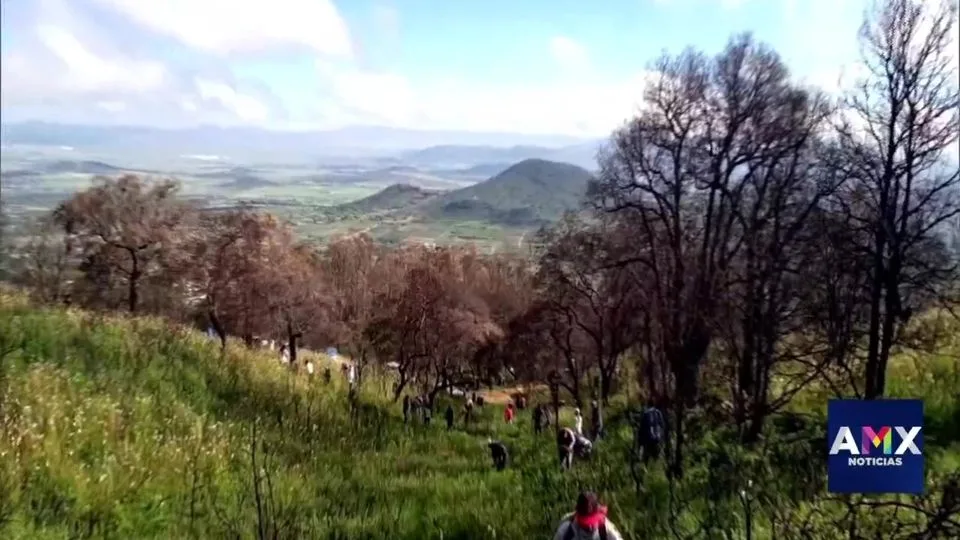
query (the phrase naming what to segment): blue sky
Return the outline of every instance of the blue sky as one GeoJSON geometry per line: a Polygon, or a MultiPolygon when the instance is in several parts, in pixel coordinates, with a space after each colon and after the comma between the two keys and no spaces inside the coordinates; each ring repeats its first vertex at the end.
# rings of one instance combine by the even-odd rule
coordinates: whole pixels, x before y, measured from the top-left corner
{"type": "Polygon", "coordinates": [[[96,123],[177,126],[202,123],[257,125],[280,129],[330,128],[356,124],[527,133],[558,133],[589,136],[605,134],[635,110],[650,62],[664,49],[674,53],[689,45],[710,53],[719,52],[732,33],[748,31],[777,48],[797,77],[835,90],[838,75],[857,60],[856,33],[867,0],[339,0],[2,0],[2,121],[33,119],[96,123]]]}

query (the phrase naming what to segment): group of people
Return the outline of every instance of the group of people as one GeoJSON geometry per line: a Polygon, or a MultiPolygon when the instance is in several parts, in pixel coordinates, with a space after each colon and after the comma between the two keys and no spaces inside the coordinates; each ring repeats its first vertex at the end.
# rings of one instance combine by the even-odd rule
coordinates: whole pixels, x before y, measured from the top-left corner
{"type": "MultiPolygon", "coordinates": [[[[592,454],[594,441],[602,437],[603,431],[602,414],[598,401],[592,401],[592,440],[583,433],[583,418],[579,408],[574,411],[574,428],[565,427],[559,428],[557,432],[557,445],[560,463],[562,469],[569,469],[572,465],[574,459],[588,459],[592,454]]],[[[533,408],[532,418],[535,434],[539,436],[551,423],[551,411],[546,405],[540,404],[533,408]]],[[[490,439],[487,443],[495,466],[499,470],[505,468],[510,454],[503,442],[490,439]]],[[[525,397],[516,398],[517,406],[510,401],[504,409],[504,421],[508,424],[514,423],[517,414],[517,410],[521,408],[521,404],[525,406],[525,397]]],[[[448,418],[452,418],[451,411],[448,407],[448,418]]]]}
{"type": "MultiPolygon", "coordinates": [[[[622,540],[622,535],[607,518],[607,508],[600,504],[595,492],[580,492],[573,512],[564,516],[554,536],[554,540],[622,540]]],[[[573,427],[558,427],[557,434],[558,457],[563,470],[571,468],[575,459],[589,459],[593,450],[593,442],[604,436],[603,415],[599,404],[595,399],[591,404],[591,430],[592,440],[583,433],[583,417],[579,408],[574,409],[573,427]]],[[[666,422],[663,414],[656,406],[649,406],[641,412],[639,426],[635,428],[636,438],[635,444],[641,449],[644,461],[659,458],[661,446],[666,436],[666,422]]],[[[429,395],[403,396],[403,412],[404,424],[416,419],[427,425],[431,423],[432,401],[429,395]]],[[[495,469],[502,472],[508,465],[510,456],[507,446],[501,441],[488,438],[487,443],[495,469]]],[[[535,434],[539,435],[556,420],[549,407],[539,403],[533,408],[532,417],[535,434]]],[[[466,397],[463,408],[464,424],[469,424],[473,419],[475,408],[484,406],[484,397],[475,393],[466,397]]],[[[515,423],[519,410],[526,409],[526,396],[521,396],[508,403],[504,410],[504,421],[508,424],[515,423]]],[[[444,412],[444,419],[448,430],[453,430],[457,416],[452,405],[448,405],[444,412]]],[[[353,366],[344,365],[344,372],[352,391],[355,384],[355,372],[353,366]]]]}

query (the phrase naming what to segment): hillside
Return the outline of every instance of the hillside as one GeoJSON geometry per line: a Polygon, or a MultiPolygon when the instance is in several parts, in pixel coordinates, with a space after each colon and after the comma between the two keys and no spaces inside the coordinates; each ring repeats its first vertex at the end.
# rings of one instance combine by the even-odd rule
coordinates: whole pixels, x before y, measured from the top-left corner
{"type": "Polygon", "coordinates": [[[422,188],[408,184],[398,183],[393,184],[370,196],[335,207],[338,212],[363,214],[376,213],[409,208],[435,198],[439,192],[422,188]]]}
{"type": "MultiPolygon", "coordinates": [[[[37,307],[0,289],[0,411],[0,537],[32,539],[89,536],[125,538],[254,538],[265,529],[269,538],[547,538],[581,487],[600,489],[614,519],[627,538],[673,538],[668,521],[670,494],[693,503],[677,509],[680,526],[687,530],[711,518],[718,495],[734,488],[748,466],[756,492],[755,531],[758,538],[774,537],[766,517],[772,507],[779,527],[801,527],[781,520],[805,518],[811,510],[819,519],[805,525],[810,538],[840,538],[830,523],[846,511],[828,498],[808,500],[822,482],[823,402],[772,426],[763,462],[724,442],[723,427],[692,415],[694,443],[688,476],[671,491],[658,463],[640,471],[641,497],[623,459],[632,435],[621,419],[622,396],[608,410],[607,434],[593,459],[561,474],[549,435],[533,436],[528,412],[521,412],[515,425],[504,425],[501,406],[482,407],[477,422],[448,431],[437,422],[430,426],[403,424],[398,405],[383,397],[391,381],[369,373],[352,413],[342,379],[335,374],[329,385],[281,367],[273,354],[246,350],[233,342],[222,356],[215,341],[162,320],[95,315],[79,311],[37,307]],[[504,441],[511,450],[511,466],[500,474],[491,468],[485,442],[488,436],[504,441]]],[[[959,373],[955,372],[956,335],[937,352],[897,358],[890,369],[892,395],[924,398],[927,434],[924,449],[929,479],[941,479],[960,464],[956,441],[959,373]]],[[[878,507],[857,520],[862,532],[886,530],[891,522],[915,519],[909,512],[878,507]]],[[[732,529],[740,532],[742,510],[735,496],[722,502],[732,529]]],[[[935,502],[941,495],[935,491],[925,498],[935,502]]],[[[328,360],[312,355],[322,368],[328,360]]],[[[570,424],[568,410],[561,421],[570,424]]]]}
{"type": "MultiPolygon", "coordinates": [[[[533,440],[528,418],[511,427],[501,424],[502,408],[486,407],[469,429],[448,432],[437,423],[433,426],[404,426],[399,407],[383,398],[384,384],[371,374],[360,396],[361,404],[351,415],[343,380],[335,372],[330,386],[283,369],[273,354],[252,352],[232,343],[222,358],[216,343],[199,334],[153,319],[105,318],[78,311],[33,308],[20,297],[0,296],[0,353],[7,353],[0,379],[0,399],[6,420],[0,424],[0,457],[0,476],[0,508],[0,538],[64,538],[79,526],[120,538],[254,538],[258,529],[257,489],[264,503],[262,522],[278,526],[280,538],[383,538],[386,530],[391,538],[533,538],[545,535],[570,504],[568,481],[557,469],[553,450],[533,440]],[[498,473],[491,468],[485,441],[489,435],[507,441],[520,468],[498,473]],[[503,509],[511,508],[511,520],[502,520],[503,509]]],[[[579,471],[576,478],[593,483],[602,474],[602,468],[579,471]]],[[[600,460],[603,467],[615,466],[615,461],[600,460]]]]}
{"type": "Polygon", "coordinates": [[[590,175],[588,171],[574,165],[537,159],[528,159],[515,164],[490,179],[468,187],[445,193],[427,205],[425,212],[435,218],[484,220],[513,225],[534,224],[559,218],[565,210],[578,208],[582,201],[590,175]]]}

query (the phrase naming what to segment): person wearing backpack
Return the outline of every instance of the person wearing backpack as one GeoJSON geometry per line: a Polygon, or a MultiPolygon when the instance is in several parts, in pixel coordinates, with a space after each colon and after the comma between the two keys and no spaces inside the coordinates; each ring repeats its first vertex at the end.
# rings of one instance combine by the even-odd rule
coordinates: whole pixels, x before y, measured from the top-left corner
{"type": "Polygon", "coordinates": [[[622,540],[622,536],[615,526],[607,518],[607,508],[599,504],[596,494],[587,491],[579,494],[574,512],[564,517],[555,534],[554,540],[622,540]]]}
{"type": "Polygon", "coordinates": [[[487,445],[491,452],[491,457],[495,467],[498,471],[502,471],[507,465],[509,457],[509,453],[506,446],[500,441],[495,441],[489,438],[488,437],[487,445]]]}
{"type": "Polygon", "coordinates": [[[644,411],[641,418],[641,446],[644,462],[648,462],[652,459],[655,460],[659,458],[662,445],[666,437],[666,423],[663,413],[655,406],[649,406],[644,411]]]}

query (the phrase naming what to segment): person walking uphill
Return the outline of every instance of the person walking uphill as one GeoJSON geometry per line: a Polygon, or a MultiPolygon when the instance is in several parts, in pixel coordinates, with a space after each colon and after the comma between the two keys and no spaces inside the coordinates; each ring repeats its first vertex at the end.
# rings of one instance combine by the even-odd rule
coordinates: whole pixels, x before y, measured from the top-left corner
{"type": "Polygon", "coordinates": [[[512,403],[508,403],[505,409],[504,414],[504,419],[507,424],[512,424],[514,420],[515,415],[515,411],[512,403]]]}
{"type": "Polygon", "coordinates": [[[452,405],[448,405],[445,411],[445,418],[448,430],[452,430],[454,423],[454,411],[452,405]]]}
{"type": "Polygon", "coordinates": [[[500,441],[495,441],[489,438],[488,437],[487,444],[491,452],[491,457],[495,467],[498,471],[502,471],[507,465],[509,457],[509,453],[505,445],[500,441]]]}
{"type": "Polygon", "coordinates": [[[554,536],[554,540],[623,540],[622,536],[615,526],[607,518],[607,507],[600,505],[596,495],[591,492],[581,492],[578,497],[574,512],[564,517],[554,536]]]}
{"type": "Polygon", "coordinates": [[[597,400],[592,400],[591,421],[591,426],[593,431],[592,436],[593,440],[599,440],[603,434],[603,427],[602,412],[600,408],[600,405],[597,400]]]}
{"type": "Polygon", "coordinates": [[[467,398],[464,407],[464,419],[465,425],[469,425],[471,423],[473,412],[474,407],[474,403],[472,398],[467,398]]]}
{"type": "Polygon", "coordinates": [[[535,407],[533,411],[533,425],[535,433],[539,435],[542,431],[543,427],[543,410],[542,406],[538,404],[535,407]]]}
{"type": "Polygon", "coordinates": [[[575,431],[577,435],[583,435],[583,418],[580,409],[576,407],[575,412],[575,431]]]}
{"type": "Polygon", "coordinates": [[[666,420],[660,409],[655,406],[650,406],[643,411],[641,419],[641,428],[639,434],[643,460],[645,463],[650,461],[659,459],[661,452],[661,447],[665,440],[667,431],[666,420]]]}

